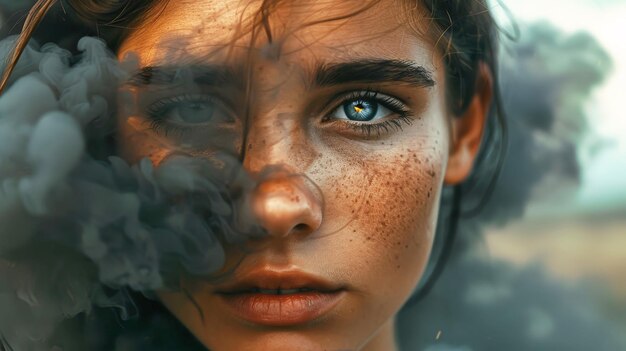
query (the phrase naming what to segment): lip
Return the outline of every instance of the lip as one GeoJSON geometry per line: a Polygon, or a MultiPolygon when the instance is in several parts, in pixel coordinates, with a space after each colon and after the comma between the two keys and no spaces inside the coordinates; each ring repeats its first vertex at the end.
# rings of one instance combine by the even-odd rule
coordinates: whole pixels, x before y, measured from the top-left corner
{"type": "Polygon", "coordinates": [[[215,292],[223,303],[238,317],[251,323],[269,326],[289,326],[308,323],[319,318],[334,308],[341,300],[345,294],[345,288],[322,278],[299,270],[280,271],[265,268],[260,270],[253,271],[232,283],[218,287],[215,292]],[[285,293],[278,293],[284,290],[296,290],[298,289],[306,289],[298,291],[289,291],[285,293]],[[269,290],[277,290],[270,293],[269,290]]]}

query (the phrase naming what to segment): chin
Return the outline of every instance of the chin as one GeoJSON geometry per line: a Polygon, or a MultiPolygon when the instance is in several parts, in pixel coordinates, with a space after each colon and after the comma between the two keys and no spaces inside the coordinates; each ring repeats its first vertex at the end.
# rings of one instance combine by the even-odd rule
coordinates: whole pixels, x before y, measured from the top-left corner
{"type": "Polygon", "coordinates": [[[230,340],[221,340],[219,345],[208,345],[211,351],[225,351],[229,350],[254,351],[295,351],[293,350],[304,351],[341,350],[354,350],[356,347],[348,347],[339,335],[324,335],[295,331],[283,330],[281,331],[261,331],[251,336],[242,336],[234,338],[230,340]]]}

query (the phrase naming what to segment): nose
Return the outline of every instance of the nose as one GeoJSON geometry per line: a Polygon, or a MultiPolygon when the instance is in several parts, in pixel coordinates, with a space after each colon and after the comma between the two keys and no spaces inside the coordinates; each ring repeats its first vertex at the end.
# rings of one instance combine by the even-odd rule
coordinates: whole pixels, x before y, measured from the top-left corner
{"type": "Polygon", "coordinates": [[[291,234],[308,234],[318,230],[322,222],[323,200],[322,194],[313,181],[304,175],[290,173],[283,171],[275,171],[261,178],[252,194],[252,210],[259,224],[266,230],[269,235],[276,237],[285,237],[291,234]]]}

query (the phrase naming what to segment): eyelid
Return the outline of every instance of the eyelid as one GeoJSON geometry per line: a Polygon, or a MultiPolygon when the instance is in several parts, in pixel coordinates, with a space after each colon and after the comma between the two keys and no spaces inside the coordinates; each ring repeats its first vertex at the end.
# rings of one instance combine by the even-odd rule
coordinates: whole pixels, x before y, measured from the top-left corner
{"type": "Polygon", "coordinates": [[[213,96],[206,94],[182,94],[178,95],[170,96],[161,98],[147,106],[146,109],[147,114],[151,117],[157,117],[154,115],[165,112],[166,109],[171,109],[177,104],[193,102],[215,102],[215,98],[213,96]]]}
{"type": "MultiPolygon", "coordinates": [[[[177,124],[175,121],[169,121],[162,116],[170,110],[177,107],[176,104],[195,103],[209,103],[213,104],[216,110],[222,110],[234,123],[238,118],[236,112],[228,102],[223,100],[222,98],[213,94],[203,93],[185,93],[161,98],[147,106],[145,110],[149,118],[154,121],[160,121],[164,123],[177,124]]],[[[200,123],[195,126],[201,125],[200,123]]]]}

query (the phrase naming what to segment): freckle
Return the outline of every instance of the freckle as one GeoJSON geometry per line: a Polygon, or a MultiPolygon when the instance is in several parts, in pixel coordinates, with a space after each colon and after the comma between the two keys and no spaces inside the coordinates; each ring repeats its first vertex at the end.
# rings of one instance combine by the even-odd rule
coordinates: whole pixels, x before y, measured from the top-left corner
{"type": "Polygon", "coordinates": [[[397,265],[397,269],[400,269],[401,266],[399,265],[397,265]]]}
{"type": "Polygon", "coordinates": [[[405,249],[408,249],[409,246],[407,245],[405,245],[405,249]]]}

